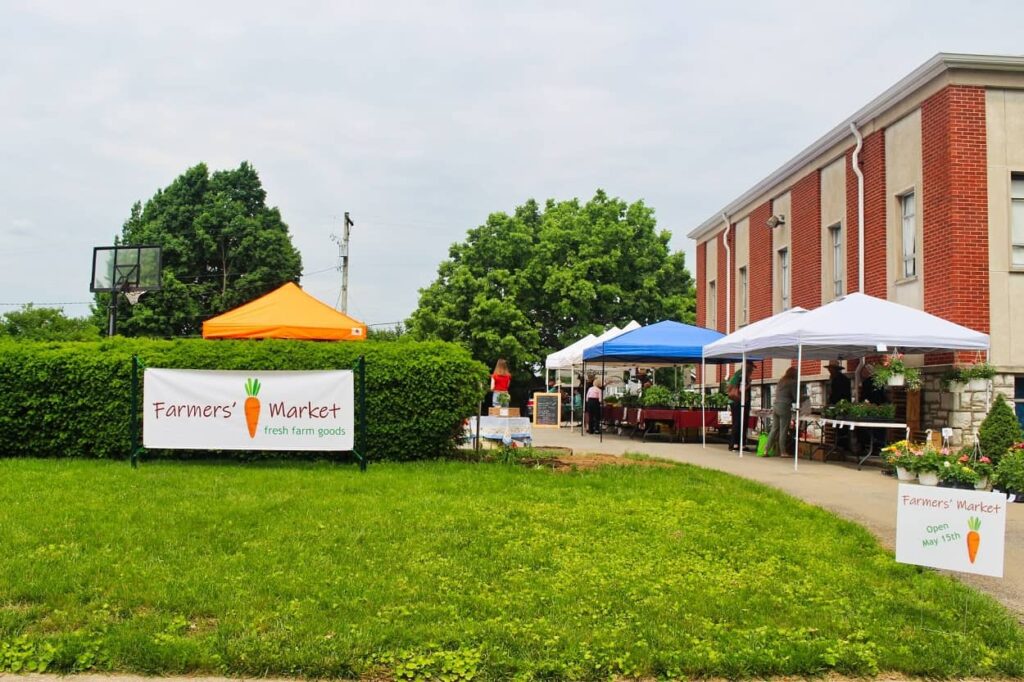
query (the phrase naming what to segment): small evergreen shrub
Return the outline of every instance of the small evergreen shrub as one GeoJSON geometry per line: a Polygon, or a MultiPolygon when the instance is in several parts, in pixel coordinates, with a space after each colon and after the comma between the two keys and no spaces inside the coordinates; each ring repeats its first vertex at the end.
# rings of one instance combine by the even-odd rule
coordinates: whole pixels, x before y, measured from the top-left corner
{"type": "Polygon", "coordinates": [[[988,456],[994,463],[998,464],[999,460],[1015,442],[1024,439],[1019,423],[1013,409],[1005,400],[1002,394],[996,394],[992,407],[980,426],[978,438],[982,454],[988,456]]]}
{"type": "MultiPolygon", "coordinates": [[[[486,388],[487,370],[460,347],[449,343],[403,340],[352,343],[293,341],[213,341],[197,339],[162,340],[117,338],[98,342],[68,343],[0,342],[0,456],[121,458],[128,455],[131,370],[133,353],[147,367],[238,370],[316,370],[353,368],[359,355],[366,355],[367,451],[373,459],[417,459],[449,454],[461,432],[463,419],[475,413],[486,388]]],[[[207,457],[214,453],[181,450],[169,452],[151,452],[146,456],[207,457]]],[[[251,457],[253,453],[219,452],[218,457],[251,457]]]]}

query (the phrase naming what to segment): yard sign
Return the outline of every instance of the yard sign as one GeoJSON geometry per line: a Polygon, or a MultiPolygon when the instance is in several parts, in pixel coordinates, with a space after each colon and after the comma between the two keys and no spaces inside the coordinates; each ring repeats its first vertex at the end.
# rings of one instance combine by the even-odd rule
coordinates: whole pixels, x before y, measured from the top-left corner
{"type": "Polygon", "coordinates": [[[143,443],[146,448],[162,449],[350,451],[354,449],[353,372],[349,370],[331,371],[225,371],[158,369],[147,368],[144,373],[143,443]]]}
{"type": "Polygon", "coordinates": [[[1000,493],[900,484],[898,488],[897,517],[896,558],[898,562],[998,577],[1003,576],[1006,496],[1000,493]]]}

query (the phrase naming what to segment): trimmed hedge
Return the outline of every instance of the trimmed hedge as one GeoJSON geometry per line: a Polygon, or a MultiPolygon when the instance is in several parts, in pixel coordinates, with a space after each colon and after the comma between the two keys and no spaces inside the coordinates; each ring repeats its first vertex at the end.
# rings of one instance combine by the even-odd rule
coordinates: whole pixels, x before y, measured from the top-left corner
{"type": "MultiPolygon", "coordinates": [[[[58,343],[0,342],[0,456],[123,458],[129,454],[129,429],[131,358],[134,353],[148,367],[239,370],[315,370],[352,368],[360,354],[366,356],[367,415],[367,450],[370,458],[396,460],[429,458],[448,454],[454,447],[464,419],[475,413],[487,386],[487,369],[457,345],[438,342],[394,341],[390,342],[326,343],[295,341],[250,341],[162,340],[117,338],[98,342],[58,343]]],[[[176,457],[211,456],[209,452],[177,451],[146,454],[176,457]]],[[[219,452],[216,456],[252,456],[237,452],[219,452]]]]}

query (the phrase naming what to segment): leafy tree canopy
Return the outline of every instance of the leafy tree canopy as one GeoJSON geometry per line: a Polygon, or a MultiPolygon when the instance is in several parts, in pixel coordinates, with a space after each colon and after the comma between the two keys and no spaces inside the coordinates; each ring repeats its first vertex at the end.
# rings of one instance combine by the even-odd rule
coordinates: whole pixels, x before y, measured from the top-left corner
{"type": "MultiPolygon", "coordinates": [[[[210,173],[202,162],[186,171],[165,189],[159,191],[143,206],[136,202],[117,243],[137,245],[153,244],[163,246],[163,291],[146,293],[135,307],[122,300],[118,300],[118,332],[126,335],[187,336],[200,334],[202,321],[249,301],[289,281],[298,281],[302,271],[301,256],[292,244],[290,233],[277,208],[266,206],[266,193],[254,168],[245,161],[237,169],[210,173]]],[[[105,329],[109,296],[101,293],[97,296],[94,317],[105,329]]]]}
{"type": "Polygon", "coordinates": [[[100,339],[100,330],[92,321],[82,318],[68,318],[60,308],[35,307],[31,304],[26,304],[21,310],[8,312],[0,318],[0,338],[9,337],[21,340],[42,341],[93,341],[100,339]]]}
{"type": "Polygon", "coordinates": [[[695,306],[693,281],[685,266],[684,253],[669,251],[670,232],[656,230],[655,212],[640,201],[628,204],[599,190],[589,202],[548,200],[543,209],[532,199],[510,214],[492,213],[483,225],[469,231],[466,241],[451,246],[448,259],[440,264],[436,281],[420,291],[419,306],[407,323],[413,336],[460,342],[469,348],[474,357],[490,365],[503,356],[522,372],[548,355],[590,333],[599,333],[611,324],[622,325],[634,319],[643,325],[668,318],[693,323],[695,306]]]}

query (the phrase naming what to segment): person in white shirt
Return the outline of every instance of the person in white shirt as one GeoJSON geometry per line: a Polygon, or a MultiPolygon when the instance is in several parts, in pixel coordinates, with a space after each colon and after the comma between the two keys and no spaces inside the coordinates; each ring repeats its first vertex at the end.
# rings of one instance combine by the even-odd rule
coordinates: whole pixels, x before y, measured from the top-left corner
{"type": "Polygon", "coordinates": [[[601,408],[602,389],[603,385],[600,379],[595,379],[586,394],[586,403],[587,427],[588,433],[596,434],[600,431],[601,408]]]}

